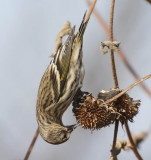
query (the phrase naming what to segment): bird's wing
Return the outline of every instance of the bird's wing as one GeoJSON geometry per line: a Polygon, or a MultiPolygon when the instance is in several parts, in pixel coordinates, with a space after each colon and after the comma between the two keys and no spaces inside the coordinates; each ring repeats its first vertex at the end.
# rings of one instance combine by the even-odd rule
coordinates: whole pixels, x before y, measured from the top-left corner
{"type": "Polygon", "coordinates": [[[73,42],[75,35],[74,36],[75,27],[73,27],[70,34],[69,35],[67,39],[63,45],[61,47],[55,57],[53,62],[55,63],[59,72],[60,76],[60,92],[62,92],[64,88],[65,83],[67,79],[66,79],[70,65],[70,61],[72,53],[72,48],[73,42]]]}
{"type": "Polygon", "coordinates": [[[53,105],[57,100],[60,94],[60,75],[56,65],[54,65],[53,60],[47,68],[41,80],[38,93],[37,106],[38,107],[43,107],[45,110],[49,105],[50,107],[52,103],[53,105]]]}
{"type": "Polygon", "coordinates": [[[37,106],[42,107],[48,111],[49,109],[55,105],[58,101],[64,88],[64,86],[66,79],[69,67],[70,62],[72,45],[74,37],[74,33],[75,27],[73,27],[71,32],[68,37],[66,41],[58,50],[50,64],[47,68],[41,80],[39,88],[38,95],[37,106]],[[52,105],[53,103],[54,105],[52,105]]]}

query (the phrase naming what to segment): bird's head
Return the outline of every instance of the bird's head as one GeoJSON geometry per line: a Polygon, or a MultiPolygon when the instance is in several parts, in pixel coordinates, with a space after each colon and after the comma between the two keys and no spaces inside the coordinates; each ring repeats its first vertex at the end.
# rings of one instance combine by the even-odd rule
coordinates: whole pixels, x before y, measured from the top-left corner
{"type": "Polygon", "coordinates": [[[51,123],[51,124],[43,126],[42,129],[40,126],[39,130],[40,134],[45,141],[52,144],[60,144],[66,142],[70,137],[72,131],[76,128],[75,125],[69,126],[62,126],[59,124],[55,123],[51,123]]]}

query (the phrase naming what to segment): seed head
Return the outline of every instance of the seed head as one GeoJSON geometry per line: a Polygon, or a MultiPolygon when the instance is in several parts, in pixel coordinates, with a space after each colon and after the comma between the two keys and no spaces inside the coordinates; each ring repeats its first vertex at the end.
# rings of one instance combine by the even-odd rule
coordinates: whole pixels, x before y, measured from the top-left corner
{"type": "Polygon", "coordinates": [[[78,93],[75,97],[73,103],[73,111],[78,123],[84,128],[87,129],[95,130],[96,129],[100,129],[109,125],[113,123],[116,119],[120,120],[122,124],[123,124],[125,120],[133,121],[133,117],[138,113],[138,106],[140,105],[140,101],[138,100],[134,101],[127,93],[123,94],[122,96],[111,102],[107,104],[106,105],[105,101],[113,97],[119,93],[120,93],[120,90],[117,90],[113,89],[109,91],[106,91],[102,90],[99,94],[97,99],[92,96],[92,94],[84,92],[78,92],[78,93]]]}
{"type": "Polygon", "coordinates": [[[103,127],[105,127],[113,123],[115,119],[115,114],[111,112],[106,105],[100,105],[103,103],[100,100],[96,99],[90,94],[88,92],[88,94],[84,96],[85,97],[79,96],[75,101],[74,99],[73,106],[74,106],[73,111],[77,120],[77,121],[83,128],[87,129],[96,130],[94,129],[99,129],[103,127]]]}

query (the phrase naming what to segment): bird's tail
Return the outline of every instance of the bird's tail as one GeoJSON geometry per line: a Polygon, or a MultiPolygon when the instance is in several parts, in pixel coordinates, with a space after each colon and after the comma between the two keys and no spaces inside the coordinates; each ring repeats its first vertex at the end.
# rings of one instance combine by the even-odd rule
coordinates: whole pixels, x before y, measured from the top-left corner
{"type": "Polygon", "coordinates": [[[79,30],[77,34],[78,41],[79,39],[80,41],[83,37],[83,35],[84,33],[89,20],[90,19],[85,20],[87,11],[86,11],[84,15],[83,19],[79,28],[79,30]]]}

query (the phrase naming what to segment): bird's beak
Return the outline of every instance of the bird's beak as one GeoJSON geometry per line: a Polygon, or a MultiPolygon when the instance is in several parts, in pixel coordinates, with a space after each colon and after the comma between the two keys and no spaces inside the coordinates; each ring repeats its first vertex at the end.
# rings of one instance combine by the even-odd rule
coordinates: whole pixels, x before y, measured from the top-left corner
{"type": "Polygon", "coordinates": [[[70,132],[70,133],[77,127],[76,124],[74,125],[68,126],[68,132],[70,132]]]}

